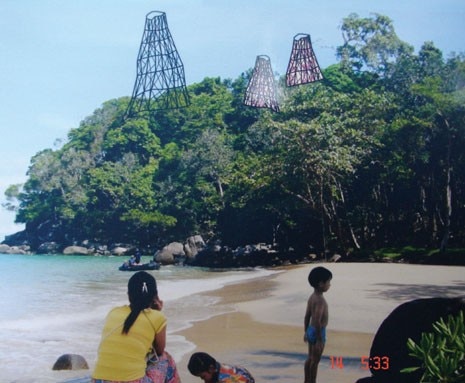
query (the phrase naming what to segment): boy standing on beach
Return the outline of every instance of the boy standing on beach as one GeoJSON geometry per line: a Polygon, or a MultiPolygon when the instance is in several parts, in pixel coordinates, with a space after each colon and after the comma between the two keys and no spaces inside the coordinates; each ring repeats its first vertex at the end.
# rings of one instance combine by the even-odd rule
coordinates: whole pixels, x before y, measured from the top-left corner
{"type": "Polygon", "coordinates": [[[324,292],[328,291],[332,277],[332,273],[327,269],[323,267],[316,267],[309,272],[308,280],[309,284],[314,288],[314,292],[310,296],[308,300],[304,321],[304,341],[308,343],[308,356],[305,365],[305,383],[316,383],[318,365],[322,355],[326,339],[326,328],[328,321],[328,306],[326,301],[323,296],[324,292]]]}

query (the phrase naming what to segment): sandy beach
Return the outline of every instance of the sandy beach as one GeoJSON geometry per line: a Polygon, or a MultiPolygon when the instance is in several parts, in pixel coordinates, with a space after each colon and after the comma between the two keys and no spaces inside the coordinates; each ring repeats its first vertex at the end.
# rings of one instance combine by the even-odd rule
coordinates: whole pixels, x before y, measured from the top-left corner
{"type": "MultiPolygon", "coordinates": [[[[306,281],[309,272],[316,264],[281,268],[275,275],[225,287],[205,295],[220,297],[219,305],[229,312],[203,321],[195,322],[193,326],[179,333],[196,345],[196,351],[209,352],[220,361],[246,367],[254,376],[257,382],[276,381],[283,383],[303,382],[303,366],[308,346],[303,341],[303,318],[307,299],[312,290],[306,281]]],[[[442,296],[465,296],[465,267],[407,265],[403,264],[343,263],[328,263],[323,265],[332,271],[333,277],[330,290],[325,294],[329,307],[328,339],[318,373],[318,383],[354,383],[359,377],[369,376],[369,372],[361,369],[360,357],[369,354],[372,339],[377,329],[386,316],[401,303],[418,298],[442,296]],[[334,362],[342,358],[343,368],[338,367],[334,362]]],[[[178,364],[183,383],[201,381],[188,373],[186,366],[190,355],[186,355],[178,364]]]]}

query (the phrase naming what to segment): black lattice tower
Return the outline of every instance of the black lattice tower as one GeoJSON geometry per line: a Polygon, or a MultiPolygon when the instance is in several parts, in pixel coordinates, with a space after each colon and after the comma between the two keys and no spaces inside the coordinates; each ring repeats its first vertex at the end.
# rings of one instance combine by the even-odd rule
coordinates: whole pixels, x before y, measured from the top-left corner
{"type": "Polygon", "coordinates": [[[279,106],[277,98],[277,89],[274,76],[272,71],[270,59],[267,55],[259,55],[256,59],[255,66],[249,83],[245,92],[244,103],[246,105],[258,108],[268,108],[274,111],[279,111],[279,106]]]}
{"type": "Polygon", "coordinates": [[[287,86],[294,86],[313,82],[324,79],[322,74],[312,47],[310,36],[309,34],[298,34],[294,36],[292,50],[286,73],[286,82],[287,86]]]}
{"type": "Polygon", "coordinates": [[[184,67],[168,27],[166,13],[154,10],[146,15],[145,27],[137,59],[137,75],[127,114],[129,117],[141,112],[183,107],[189,105],[189,100],[185,80],[184,67]]]}

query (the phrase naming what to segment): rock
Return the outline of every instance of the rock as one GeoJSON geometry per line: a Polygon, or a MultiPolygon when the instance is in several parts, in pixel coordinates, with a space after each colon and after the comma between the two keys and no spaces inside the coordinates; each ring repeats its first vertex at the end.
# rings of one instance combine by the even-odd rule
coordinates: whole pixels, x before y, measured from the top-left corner
{"type": "MultiPolygon", "coordinates": [[[[186,259],[186,263],[193,266],[217,268],[237,268],[263,266],[275,266],[283,264],[282,254],[277,251],[270,245],[259,243],[260,244],[240,246],[235,249],[232,249],[226,246],[222,246],[215,244],[206,247],[198,252],[195,257],[186,259]]],[[[287,253],[286,259],[291,259],[287,253]]]]}
{"type": "Polygon", "coordinates": [[[17,246],[30,245],[29,236],[26,230],[22,231],[18,232],[11,235],[7,235],[6,234],[5,239],[2,243],[10,246],[17,246]]]}
{"type": "Polygon", "coordinates": [[[195,257],[198,253],[200,251],[206,247],[206,245],[203,239],[200,235],[197,235],[187,238],[186,244],[184,246],[184,250],[186,257],[190,258],[195,257]]]}
{"type": "Polygon", "coordinates": [[[124,255],[130,249],[123,247],[118,246],[110,250],[111,254],[118,256],[124,255]]]}
{"type": "Polygon", "coordinates": [[[59,252],[60,245],[55,242],[44,242],[38,247],[37,252],[39,254],[55,254],[59,252]]]}
{"type": "Polygon", "coordinates": [[[63,254],[68,255],[87,255],[89,252],[87,248],[80,246],[68,246],[63,250],[63,254]]]}
{"type": "Polygon", "coordinates": [[[159,251],[157,251],[154,257],[156,261],[163,265],[167,265],[176,263],[177,259],[185,256],[184,247],[182,243],[176,242],[172,242],[164,247],[159,251]]]}
{"type": "Polygon", "coordinates": [[[392,311],[380,326],[374,338],[370,352],[370,357],[389,357],[389,369],[371,370],[372,375],[371,380],[368,379],[356,381],[359,383],[364,383],[368,382],[377,383],[391,383],[395,382],[408,383],[418,383],[423,372],[421,371],[408,374],[400,373],[401,370],[407,367],[412,367],[421,364],[418,360],[410,356],[407,346],[407,339],[411,338],[418,343],[423,332],[431,332],[433,328],[433,323],[437,321],[441,318],[445,318],[449,315],[456,315],[460,311],[465,311],[465,299],[461,298],[429,298],[425,299],[418,299],[404,303],[392,311]]]}
{"type": "Polygon", "coordinates": [[[341,258],[341,255],[337,254],[335,254],[327,261],[329,262],[333,262],[335,263],[341,260],[342,256],[341,258]]]}
{"type": "Polygon", "coordinates": [[[84,357],[80,355],[76,354],[65,354],[60,356],[57,360],[53,366],[52,370],[74,370],[89,369],[88,365],[84,357]]]}
{"type": "Polygon", "coordinates": [[[7,254],[29,254],[30,248],[28,245],[14,246],[10,246],[6,244],[0,244],[0,253],[7,254]]]}
{"type": "Polygon", "coordinates": [[[8,254],[29,254],[30,248],[30,247],[26,245],[21,245],[23,246],[11,246],[8,252],[8,254]]]}
{"type": "Polygon", "coordinates": [[[10,246],[9,246],[5,244],[0,244],[0,253],[8,254],[11,249],[10,246]]]}

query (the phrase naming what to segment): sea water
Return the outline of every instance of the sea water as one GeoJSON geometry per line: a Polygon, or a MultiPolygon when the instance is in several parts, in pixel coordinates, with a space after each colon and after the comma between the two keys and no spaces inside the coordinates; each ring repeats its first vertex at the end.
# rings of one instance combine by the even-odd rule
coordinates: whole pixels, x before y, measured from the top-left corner
{"type": "MultiPolygon", "coordinates": [[[[114,306],[127,304],[127,281],[133,273],[119,271],[118,268],[125,259],[118,257],[42,255],[0,255],[0,382],[33,383],[62,382],[71,378],[89,375],[95,362],[101,332],[106,314],[114,306]],[[52,371],[53,365],[59,356],[70,353],[84,356],[91,370],[71,371],[52,371]]],[[[217,272],[199,268],[176,266],[163,266],[158,270],[149,272],[156,277],[160,297],[164,302],[163,310],[168,319],[167,349],[177,362],[195,346],[175,332],[190,326],[192,322],[201,320],[235,309],[230,306],[218,304],[216,297],[198,293],[216,290],[227,284],[271,274],[273,271],[262,269],[233,270],[217,272]]],[[[150,257],[142,257],[142,262],[147,262],[150,257]]]]}

